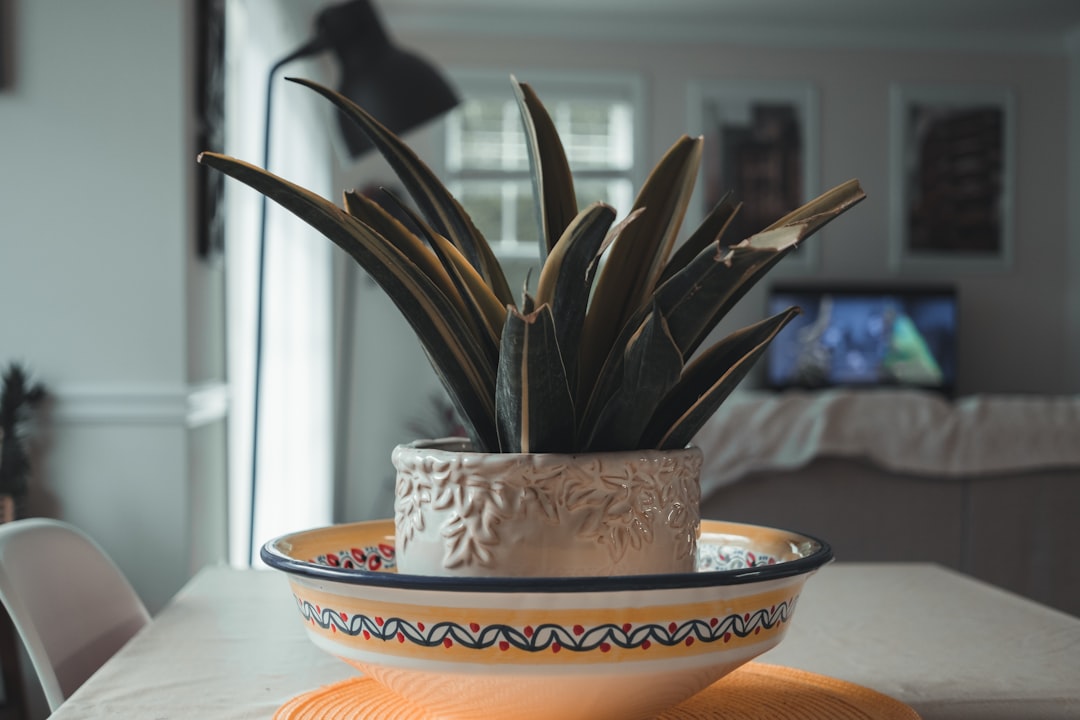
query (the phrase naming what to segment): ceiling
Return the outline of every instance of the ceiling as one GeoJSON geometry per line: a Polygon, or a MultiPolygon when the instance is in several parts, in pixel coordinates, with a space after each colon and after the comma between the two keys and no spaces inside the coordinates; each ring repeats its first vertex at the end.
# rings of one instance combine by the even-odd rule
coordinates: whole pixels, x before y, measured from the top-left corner
{"type": "Polygon", "coordinates": [[[660,39],[738,39],[751,42],[881,44],[930,45],[1020,49],[1038,52],[1058,52],[1080,48],[1080,0],[375,0],[393,27],[448,32],[555,34],[563,36],[635,35],[660,39]]]}

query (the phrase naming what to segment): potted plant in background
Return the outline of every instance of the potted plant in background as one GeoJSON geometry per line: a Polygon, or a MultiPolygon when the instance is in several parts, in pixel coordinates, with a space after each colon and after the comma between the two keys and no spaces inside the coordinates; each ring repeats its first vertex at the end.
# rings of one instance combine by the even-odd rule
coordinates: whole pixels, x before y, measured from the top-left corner
{"type": "Polygon", "coordinates": [[[43,384],[32,382],[21,364],[13,362],[9,364],[0,377],[0,522],[9,522],[19,516],[19,511],[28,489],[31,466],[28,444],[28,436],[35,411],[46,396],[43,384]]]}
{"type": "Polygon", "coordinates": [[[199,161],[242,181],[297,215],[346,251],[380,284],[415,330],[469,437],[420,441],[395,448],[391,458],[397,470],[395,512],[397,562],[401,572],[434,575],[604,575],[686,571],[693,567],[698,526],[700,451],[688,446],[697,430],[734,389],[779,330],[799,311],[795,307],[708,344],[711,331],[748,289],[801,241],[865,197],[857,181],[847,181],[753,235],[728,245],[723,233],[740,204],[724,197],[676,250],[676,239],[690,199],[702,151],[702,138],[681,137],[654,167],[625,219],[615,224],[616,210],[600,202],[578,208],[568,162],[551,118],[530,86],[513,81],[526,132],[537,207],[540,265],[535,286],[514,295],[490,247],[459,203],[414,152],[360,107],[333,90],[306,80],[295,80],[329,99],[361,128],[392,167],[420,211],[399,204],[415,226],[412,230],[362,193],[345,192],[344,208],[253,165],[219,154],[202,152],[199,161]]]}

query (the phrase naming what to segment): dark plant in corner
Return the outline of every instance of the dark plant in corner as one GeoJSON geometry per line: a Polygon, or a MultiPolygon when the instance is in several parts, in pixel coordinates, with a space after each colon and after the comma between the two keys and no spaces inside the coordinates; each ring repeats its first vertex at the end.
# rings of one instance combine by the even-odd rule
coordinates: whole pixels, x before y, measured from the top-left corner
{"type": "Polygon", "coordinates": [[[865,197],[857,181],[848,181],[783,217],[752,237],[725,245],[723,232],[740,206],[729,196],[720,201],[677,251],[674,244],[689,202],[702,151],[702,138],[681,137],[651,172],[626,219],[615,225],[616,210],[600,202],[578,209],[567,158],[550,116],[530,86],[513,81],[528,141],[537,208],[541,266],[535,288],[516,301],[491,248],[454,197],[409,148],[360,107],[338,93],[310,81],[295,80],[327,98],[359,125],[393,168],[421,212],[405,209],[421,232],[417,235],[362,193],[345,192],[344,208],[253,165],[219,154],[202,152],[199,161],[242,181],[297,215],[350,254],[384,289],[414,329],[457,410],[475,450],[491,452],[581,452],[684,447],[733,390],[778,331],[799,311],[796,307],[737,331],[701,350],[709,333],[749,288],[801,241],[865,197]]]}
{"type": "Polygon", "coordinates": [[[26,443],[27,435],[34,411],[47,396],[43,384],[31,382],[26,370],[19,364],[14,362],[9,364],[0,377],[0,455],[0,495],[8,495],[17,501],[27,493],[30,470],[30,460],[26,443]]]}

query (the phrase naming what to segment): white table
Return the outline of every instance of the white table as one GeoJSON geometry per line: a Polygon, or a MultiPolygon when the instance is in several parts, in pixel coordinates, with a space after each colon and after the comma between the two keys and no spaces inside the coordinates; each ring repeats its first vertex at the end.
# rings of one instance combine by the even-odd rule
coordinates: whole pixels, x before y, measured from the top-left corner
{"type": "MultiPolygon", "coordinates": [[[[982,720],[1080,718],[1080,620],[930,564],[832,564],[808,580],[787,637],[760,661],[793,666],[871,687],[911,705],[927,720],[978,718],[982,720]]],[[[246,571],[209,567],[198,574],[145,630],[141,632],[51,716],[57,720],[80,718],[178,718],[267,720],[282,703],[297,694],[354,675],[352,668],[317,649],[306,637],[284,576],[276,571],[246,571]]]]}

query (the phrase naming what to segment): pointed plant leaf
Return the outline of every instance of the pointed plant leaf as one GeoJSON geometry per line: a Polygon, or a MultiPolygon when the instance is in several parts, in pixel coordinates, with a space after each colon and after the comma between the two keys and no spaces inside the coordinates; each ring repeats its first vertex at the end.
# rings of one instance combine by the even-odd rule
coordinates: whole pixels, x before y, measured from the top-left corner
{"type": "Polygon", "coordinates": [[[747,279],[764,273],[763,267],[772,265],[781,255],[777,250],[749,248],[721,248],[717,240],[655,291],[651,308],[641,308],[614,341],[613,347],[598,376],[579,418],[580,426],[586,431],[598,422],[599,414],[619,388],[624,371],[625,349],[633,333],[653,308],[665,317],[667,329],[682,355],[683,362],[687,362],[702,341],[745,289],[747,279]]]}
{"type": "Polygon", "coordinates": [[[487,285],[476,270],[452,243],[436,232],[409,207],[393,195],[389,194],[401,210],[426,238],[427,243],[451,280],[464,316],[472,319],[475,325],[478,339],[489,339],[491,344],[483,349],[491,354],[493,364],[497,359],[499,335],[505,322],[505,308],[487,285]]]}
{"type": "Polygon", "coordinates": [[[657,286],[661,285],[675,273],[684,267],[706,247],[720,239],[743,204],[734,199],[732,191],[728,191],[712,209],[692,235],[675,250],[657,282],[657,286]]]}
{"type": "Polygon", "coordinates": [[[639,308],[646,306],[669,255],[689,201],[702,151],[702,139],[683,136],[668,151],[652,171],[641,189],[635,202],[634,209],[644,208],[642,216],[625,229],[618,241],[612,247],[606,262],[599,274],[591,303],[586,318],[579,372],[579,395],[587,396],[619,333],[639,308]]]}
{"type": "Polygon", "coordinates": [[[428,276],[457,308],[464,317],[467,312],[463,299],[454,284],[446,269],[428,246],[403,224],[372,199],[354,191],[344,193],[345,210],[352,216],[365,224],[396,247],[424,274],[428,276]]]}
{"type": "Polygon", "coordinates": [[[595,202],[584,209],[576,216],[559,239],[543,264],[537,287],[536,298],[538,302],[557,302],[563,288],[580,286],[586,276],[588,268],[600,251],[615,218],[615,209],[603,203],[595,202]]]}
{"type": "Polygon", "coordinates": [[[632,335],[626,347],[621,365],[622,373],[617,390],[610,395],[595,424],[587,430],[591,433],[581,438],[583,447],[590,451],[613,451],[640,448],[638,441],[658,403],[679,380],[683,367],[682,355],[670,334],[663,316],[655,305],[632,335]]]}
{"type": "Polygon", "coordinates": [[[533,313],[536,303],[534,298],[528,291],[532,271],[531,267],[526,275],[525,281],[523,285],[522,292],[521,310],[522,314],[527,315],[533,313]]]}
{"type": "Polygon", "coordinates": [[[798,223],[806,224],[805,237],[810,235],[851,207],[865,199],[865,193],[857,179],[851,179],[832,188],[821,195],[777,220],[769,226],[763,232],[798,223]]]}
{"type": "Polygon", "coordinates": [[[732,246],[729,251],[721,250],[719,240],[715,247],[703,250],[657,290],[656,296],[668,319],[674,336],[688,359],[733,306],[777,263],[801,242],[832,220],[862,200],[865,196],[857,180],[851,180],[828,191],[787,216],[787,224],[774,224],[767,229],[732,246]]]}
{"type": "Polygon", "coordinates": [[[626,228],[633,224],[644,212],[644,208],[638,208],[633,210],[622,220],[609,230],[588,268],[588,285],[591,288],[602,257],[609,247],[613,245],[622,235],[626,228]]]}
{"type": "Polygon", "coordinates": [[[454,309],[451,302],[431,279],[390,242],[371,228],[324,198],[255,166],[224,155],[206,152],[199,155],[199,162],[222,172],[248,185],[291,212],[351,255],[384,290],[413,328],[460,414],[475,448],[497,448],[494,403],[495,374],[478,349],[478,343],[471,327],[454,309]]]}
{"type": "Polygon", "coordinates": [[[504,304],[513,302],[512,295],[501,268],[490,246],[460,205],[427,165],[422,162],[410,148],[363,109],[338,92],[314,82],[299,78],[287,79],[310,88],[329,100],[361,129],[390,165],[431,225],[455,245],[477,270],[504,304]]]}
{"type": "Polygon", "coordinates": [[[784,256],[779,250],[751,248],[721,248],[718,244],[703,251],[671,279],[657,290],[654,297],[667,317],[672,333],[683,353],[684,359],[688,360],[727,313],[762,276],[784,256]]]}
{"type": "MultiPolygon", "coordinates": [[[[844,212],[858,201],[862,191],[849,187],[841,193],[831,191],[823,196],[832,198],[828,203],[819,203],[813,224],[797,220],[793,224],[766,231],[728,248],[722,247],[720,239],[707,247],[656,290],[653,297],[673,338],[682,351],[684,362],[688,362],[718,323],[746,292],[809,233],[822,226],[820,220],[844,212]]],[[[599,415],[618,389],[623,372],[624,350],[632,332],[643,320],[649,309],[641,307],[612,344],[612,348],[579,412],[579,432],[586,435],[599,420],[599,415]]]]}
{"type": "Polygon", "coordinates": [[[574,417],[573,402],[562,365],[550,306],[545,304],[528,314],[523,314],[513,307],[508,308],[506,325],[503,329],[495,399],[500,452],[572,452],[574,448],[574,426],[568,419],[574,417]]]}
{"type": "Polygon", "coordinates": [[[573,179],[563,145],[551,117],[531,86],[512,77],[513,84],[524,127],[539,226],[540,255],[542,262],[578,213],[573,179]]]}
{"type": "Polygon", "coordinates": [[[810,209],[801,214],[792,212],[789,224],[768,229],[732,246],[729,252],[720,249],[721,241],[703,251],[656,291],[656,297],[667,318],[673,334],[688,360],[733,306],[791,250],[829,221],[851,208],[865,196],[857,181],[849,181],[827,192],[802,207],[810,209]]]}
{"type": "Polygon", "coordinates": [[[675,449],[686,447],[700,428],[715,412],[742,380],[776,335],[792,318],[799,314],[799,308],[792,308],[733,333],[708,349],[686,367],[682,377],[658,405],[641,438],[639,448],[675,449]]]}
{"type": "Polygon", "coordinates": [[[588,304],[595,262],[603,246],[615,217],[615,209],[601,203],[594,203],[580,212],[569,225],[544,262],[537,287],[536,303],[551,305],[560,348],[565,351],[564,364],[571,387],[576,387],[577,350],[588,304]]]}

